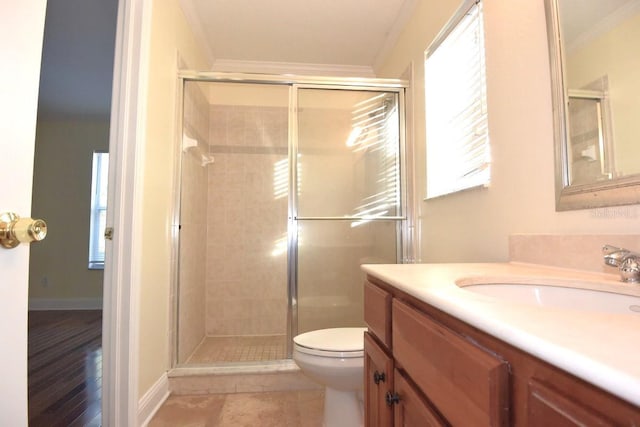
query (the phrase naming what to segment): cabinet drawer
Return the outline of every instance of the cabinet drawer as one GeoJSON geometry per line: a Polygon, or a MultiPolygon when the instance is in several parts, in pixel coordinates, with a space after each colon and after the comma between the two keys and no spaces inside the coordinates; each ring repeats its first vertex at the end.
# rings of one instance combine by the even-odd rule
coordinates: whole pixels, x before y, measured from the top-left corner
{"type": "Polygon", "coordinates": [[[364,290],[364,319],[370,332],[378,338],[387,348],[391,348],[391,303],[392,297],[390,293],[371,283],[366,280],[364,290]]]}
{"type": "Polygon", "coordinates": [[[449,423],[456,426],[506,426],[508,422],[508,365],[498,357],[485,351],[423,314],[404,303],[394,300],[392,310],[393,354],[398,366],[402,368],[436,407],[449,423]]]}

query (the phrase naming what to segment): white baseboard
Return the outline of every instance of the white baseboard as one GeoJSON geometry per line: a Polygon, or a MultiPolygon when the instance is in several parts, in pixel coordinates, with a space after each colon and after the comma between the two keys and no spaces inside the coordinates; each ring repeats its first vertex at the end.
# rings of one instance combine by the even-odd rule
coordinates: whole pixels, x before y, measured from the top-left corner
{"type": "Polygon", "coordinates": [[[138,425],[142,427],[146,427],[160,407],[169,396],[169,381],[166,373],[164,373],[144,395],[139,401],[138,406],[138,425]]]}
{"type": "Polygon", "coordinates": [[[63,298],[59,299],[45,298],[29,298],[28,305],[28,309],[31,311],[56,310],[94,310],[103,308],[103,302],[102,298],[63,298]]]}

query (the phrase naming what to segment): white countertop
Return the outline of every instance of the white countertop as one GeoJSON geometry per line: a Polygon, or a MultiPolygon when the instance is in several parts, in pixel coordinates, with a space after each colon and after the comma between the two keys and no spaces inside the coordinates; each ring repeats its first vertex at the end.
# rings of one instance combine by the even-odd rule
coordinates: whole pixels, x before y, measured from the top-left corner
{"type": "Polygon", "coordinates": [[[548,283],[571,287],[583,287],[640,296],[640,285],[622,284],[616,275],[602,274],[516,263],[488,263],[484,264],[369,264],[361,266],[365,272],[498,338],[640,407],[640,313],[619,314],[537,306],[504,301],[465,290],[456,284],[489,283],[548,283]]]}

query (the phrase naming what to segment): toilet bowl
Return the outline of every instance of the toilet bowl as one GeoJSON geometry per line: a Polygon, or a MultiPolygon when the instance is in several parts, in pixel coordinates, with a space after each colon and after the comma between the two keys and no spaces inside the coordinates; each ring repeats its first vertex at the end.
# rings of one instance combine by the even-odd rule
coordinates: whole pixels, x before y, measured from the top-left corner
{"type": "Polygon", "coordinates": [[[367,328],[333,328],[307,332],[294,337],[293,359],[305,375],[325,386],[324,423],[325,427],[357,427],[363,425],[363,404],[362,400],[364,361],[364,333],[367,328]]]}

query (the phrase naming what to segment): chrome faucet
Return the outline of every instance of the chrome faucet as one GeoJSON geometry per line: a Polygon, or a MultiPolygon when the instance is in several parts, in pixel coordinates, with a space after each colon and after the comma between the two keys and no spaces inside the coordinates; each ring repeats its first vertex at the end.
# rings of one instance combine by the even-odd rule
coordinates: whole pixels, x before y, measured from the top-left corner
{"type": "Polygon", "coordinates": [[[633,283],[640,283],[640,253],[636,253],[626,249],[609,245],[605,245],[602,249],[604,257],[604,263],[611,266],[619,267],[622,282],[633,283]]]}

